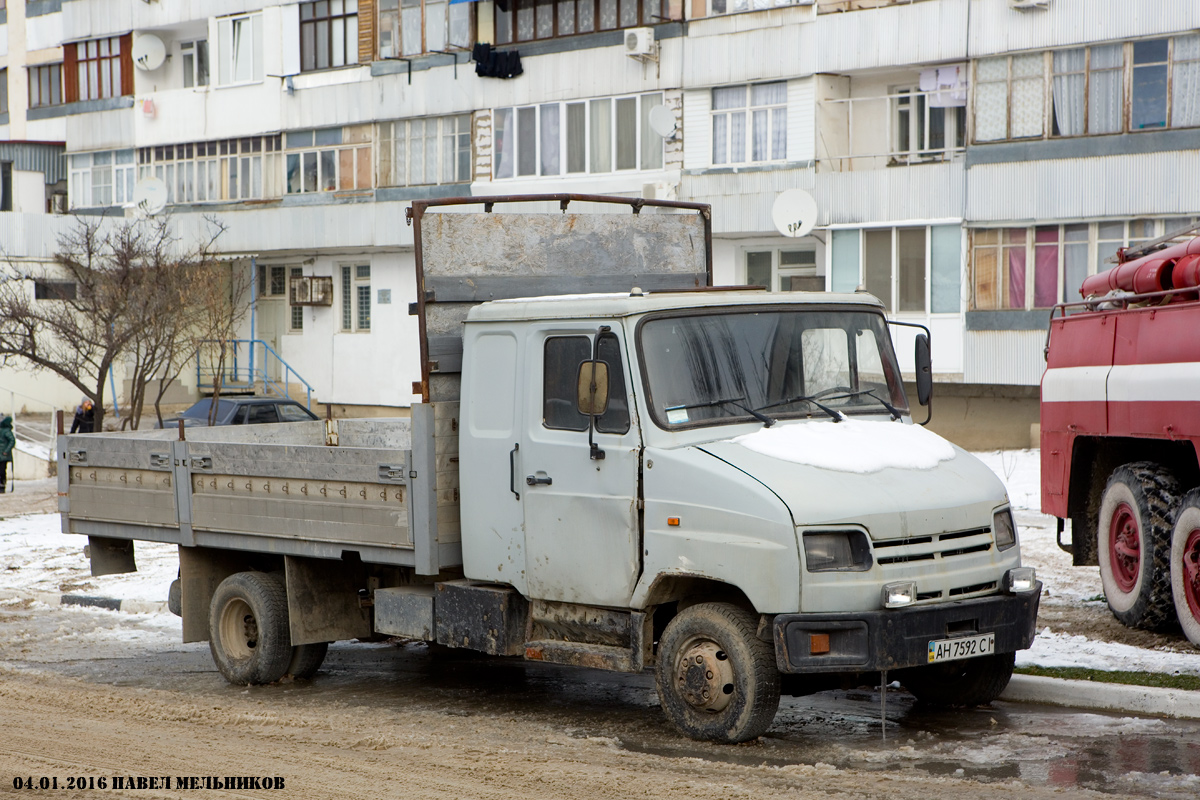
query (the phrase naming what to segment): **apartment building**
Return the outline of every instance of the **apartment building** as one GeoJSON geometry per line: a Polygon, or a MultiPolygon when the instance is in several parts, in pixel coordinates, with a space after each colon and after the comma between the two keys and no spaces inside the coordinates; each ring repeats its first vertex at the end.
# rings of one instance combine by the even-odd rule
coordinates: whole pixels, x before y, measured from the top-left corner
{"type": "MultiPolygon", "coordinates": [[[[274,376],[302,375],[319,400],[367,412],[408,406],[418,371],[414,321],[406,312],[416,293],[411,234],[402,211],[414,198],[572,191],[712,202],[716,281],[767,285],[772,291],[865,289],[881,298],[895,319],[932,328],[940,426],[968,444],[982,444],[980,420],[992,419],[987,442],[1025,443],[1035,414],[1048,312],[1120,248],[1185,227],[1200,213],[1200,135],[1200,5],[1190,0],[696,0],[323,0],[319,2],[216,0],[205,4],[108,0],[8,0],[8,51],[0,56],[14,110],[0,117],[0,140],[65,143],[65,156],[42,172],[48,210],[65,179],[68,207],[78,214],[132,215],[138,185],[156,178],[165,190],[164,211],[183,233],[197,234],[212,216],[228,228],[220,241],[234,268],[254,275],[253,309],[243,336],[270,344],[274,376]],[[812,233],[793,239],[774,229],[771,206],[788,189],[806,189],[816,200],[820,216],[812,233]],[[293,305],[288,290],[292,277],[318,278],[324,305],[293,305]],[[674,115],[674,131],[655,130],[650,111],[660,105],[674,115]]],[[[901,361],[911,363],[910,333],[896,329],[901,361]]]]}

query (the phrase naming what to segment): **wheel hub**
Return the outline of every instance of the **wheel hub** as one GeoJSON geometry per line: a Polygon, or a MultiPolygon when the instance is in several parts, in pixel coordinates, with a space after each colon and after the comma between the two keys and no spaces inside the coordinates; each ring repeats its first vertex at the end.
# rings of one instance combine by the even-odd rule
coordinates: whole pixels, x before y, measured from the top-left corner
{"type": "Polygon", "coordinates": [[[1132,592],[1139,578],[1141,549],[1140,544],[1140,534],[1137,517],[1132,508],[1126,503],[1120,503],[1114,512],[1110,524],[1109,544],[1110,554],[1109,560],[1114,580],[1122,592],[1132,592]]]}
{"type": "Polygon", "coordinates": [[[248,659],[258,644],[259,636],[256,619],[249,604],[238,598],[228,602],[222,610],[220,621],[220,631],[222,643],[229,657],[238,660],[248,659]]]}
{"type": "Polygon", "coordinates": [[[717,713],[725,709],[731,701],[734,689],[733,672],[728,656],[716,642],[705,640],[694,644],[685,651],[680,659],[676,673],[676,681],[679,692],[687,703],[698,710],[717,713]]]}
{"type": "Polygon", "coordinates": [[[1183,576],[1183,587],[1189,609],[1194,619],[1200,622],[1200,530],[1191,530],[1185,542],[1182,558],[1183,576]]]}

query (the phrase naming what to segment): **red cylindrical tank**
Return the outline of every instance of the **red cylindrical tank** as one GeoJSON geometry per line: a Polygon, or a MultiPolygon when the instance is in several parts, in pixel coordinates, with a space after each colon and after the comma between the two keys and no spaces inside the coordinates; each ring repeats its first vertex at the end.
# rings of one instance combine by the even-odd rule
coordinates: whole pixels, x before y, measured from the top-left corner
{"type": "Polygon", "coordinates": [[[1200,236],[1189,241],[1171,246],[1142,257],[1126,262],[1106,271],[1086,278],[1079,291],[1084,298],[1104,295],[1114,290],[1137,293],[1147,293],[1168,290],[1175,288],[1200,286],[1200,271],[1187,283],[1181,283],[1176,276],[1180,264],[1185,257],[1200,256],[1200,236]]]}

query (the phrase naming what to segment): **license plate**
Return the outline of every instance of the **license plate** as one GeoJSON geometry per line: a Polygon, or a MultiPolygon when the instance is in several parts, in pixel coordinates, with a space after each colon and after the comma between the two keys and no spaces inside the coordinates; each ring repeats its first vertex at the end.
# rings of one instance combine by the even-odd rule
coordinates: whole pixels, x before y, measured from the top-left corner
{"type": "Polygon", "coordinates": [[[994,650],[994,632],[976,636],[930,641],[928,647],[928,663],[958,660],[993,654],[994,650]]]}

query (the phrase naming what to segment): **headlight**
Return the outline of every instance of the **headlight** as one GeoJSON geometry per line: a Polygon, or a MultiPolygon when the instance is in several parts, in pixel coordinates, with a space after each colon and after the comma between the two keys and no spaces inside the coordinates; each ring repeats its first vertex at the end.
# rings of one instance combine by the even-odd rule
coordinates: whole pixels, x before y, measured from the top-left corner
{"type": "Polygon", "coordinates": [[[866,535],[860,531],[835,531],[833,532],[804,532],[803,537],[806,564],[808,572],[849,571],[865,571],[871,567],[872,561],[866,535]]]}
{"type": "Polygon", "coordinates": [[[1015,545],[1017,541],[1016,529],[1010,509],[1006,508],[995,513],[993,519],[993,528],[995,540],[998,550],[1005,550],[1015,545]]]}
{"type": "Polygon", "coordinates": [[[1032,592],[1036,587],[1035,569],[1031,567],[1019,567],[1007,571],[1004,576],[1003,585],[1005,591],[1012,594],[1018,594],[1032,592]]]}
{"type": "Polygon", "coordinates": [[[915,601],[917,589],[915,582],[897,582],[885,584],[882,588],[882,595],[881,602],[885,608],[895,608],[910,605],[915,601]]]}

